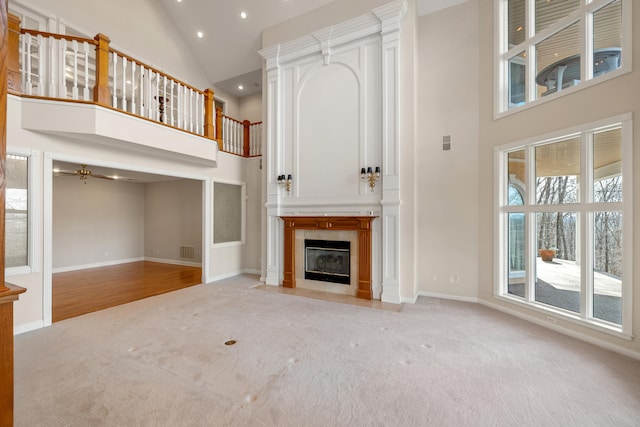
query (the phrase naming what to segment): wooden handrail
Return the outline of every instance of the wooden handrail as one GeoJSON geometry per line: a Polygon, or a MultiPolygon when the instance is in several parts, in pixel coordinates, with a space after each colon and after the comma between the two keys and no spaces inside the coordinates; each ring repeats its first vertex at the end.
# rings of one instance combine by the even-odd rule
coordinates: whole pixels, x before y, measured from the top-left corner
{"type": "Polygon", "coordinates": [[[68,35],[53,33],[27,29],[22,29],[19,31],[23,34],[30,34],[34,36],[42,36],[48,38],[54,38],[60,40],[76,41],[82,43],[88,43],[93,45],[97,45],[97,41],[94,39],[80,37],[68,35]]]}
{"type": "MultiPolygon", "coordinates": [[[[204,102],[202,128],[202,135],[206,138],[217,141],[219,150],[223,148],[222,129],[223,116],[222,111],[214,108],[214,94],[213,89],[199,90],[182,81],[171,76],[124,53],[110,47],[110,38],[103,34],[97,34],[93,39],[26,29],[20,29],[20,18],[11,16],[11,33],[9,39],[9,55],[8,62],[9,90],[21,93],[22,89],[20,62],[20,34],[28,34],[35,37],[51,38],[59,40],[75,41],[81,43],[87,43],[95,47],[95,85],[93,89],[93,102],[98,105],[119,110],[130,114],[130,112],[119,109],[118,105],[113,105],[115,98],[111,93],[111,89],[109,81],[110,59],[112,54],[173,82],[198,96],[203,96],[204,102]]],[[[227,118],[245,126],[245,146],[242,151],[248,156],[249,146],[248,128],[247,123],[229,117],[227,118]]],[[[53,99],[49,97],[36,96],[34,97],[53,99]]],[[[190,129],[180,129],[192,133],[190,129]]]]}
{"type": "Polygon", "coordinates": [[[206,95],[205,91],[200,90],[172,76],[161,71],[154,67],[144,63],[122,52],[112,48],[108,48],[110,52],[115,53],[119,56],[124,58],[131,62],[133,62],[155,73],[174,81],[179,84],[184,86],[202,95],[206,95]]]}

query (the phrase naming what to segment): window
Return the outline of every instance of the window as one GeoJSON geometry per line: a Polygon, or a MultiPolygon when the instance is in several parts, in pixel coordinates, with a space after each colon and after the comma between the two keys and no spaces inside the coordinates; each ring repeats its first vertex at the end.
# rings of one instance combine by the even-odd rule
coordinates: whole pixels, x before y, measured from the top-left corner
{"type": "Polygon", "coordinates": [[[6,183],[5,204],[5,268],[24,267],[29,266],[29,218],[28,211],[29,207],[28,170],[28,157],[10,154],[6,155],[5,171],[6,183]]]}
{"type": "Polygon", "coordinates": [[[631,320],[631,241],[623,237],[631,235],[631,226],[623,220],[632,217],[631,182],[631,121],[628,115],[552,136],[498,148],[496,152],[500,167],[498,219],[499,239],[498,281],[497,294],[513,302],[526,305],[596,327],[630,336],[631,320]]]}
{"type": "Polygon", "coordinates": [[[214,216],[213,226],[214,232],[213,244],[232,243],[240,243],[244,244],[245,238],[245,231],[244,227],[245,219],[246,200],[245,193],[245,185],[231,184],[216,182],[214,184],[214,204],[213,208],[214,216]]]}
{"type": "Polygon", "coordinates": [[[631,69],[629,37],[631,29],[629,20],[622,17],[630,16],[630,0],[498,0],[498,15],[502,21],[502,29],[498,44],[499,54],[498,112],[503,112],[560,93],[581,83],[606,76],[613,77],[631,69]]]}

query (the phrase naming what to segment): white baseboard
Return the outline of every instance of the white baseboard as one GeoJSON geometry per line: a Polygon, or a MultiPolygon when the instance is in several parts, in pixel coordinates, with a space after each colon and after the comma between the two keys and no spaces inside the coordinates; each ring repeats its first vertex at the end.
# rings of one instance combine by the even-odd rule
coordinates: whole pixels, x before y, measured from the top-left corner
{"type": "Polygon", "coordinates": [[[244,269],[243,272],[243,274],[248,274],[255,275],[259,276],[261,273],[261,271],[257,269],[244,269]]]}
{"type": "Polygon", "coordinates": [[[437,293],[427,292],[423,291],[419,291],[414,297],[413,299],[409,298],[403,298],[403,302],[415,304],[419,296],[423,296],[428,297],[465,302],[478,303],[478,299],[474,297],[469,297],[437,293]]]}
{"type": "Polygon", "coordinates": [[[141,257],[139,258],[135,258],[95,263],[74,266],[54,268],[52,272],[57,273],[73,271],[91,268],[119,265],[133,262],[146,261],[175,265],[188,266],[200,267],[202,263],[196,262],[190,262],[178,260],[167,259],[147,257],[141,257]]]}
{"type": "Polygon", "coordinates": [[[16,325],[14,327],[14,335],[17,335],[35,330],[45,327],[43,319],[38,321],[30,322],[22,324],[16,325]]]}
{"type": "Polygon", "coordinates": [[[143,260],[145,261],[162,263],[167,264],[186,266],[201,267],[202,264],[199,262],[191,262],[178,260],[168,259],[155,258],[149,257],[144,257],[143,260]]]}
{"type": "Polygon", "coordinates": [[[53,268],[52,273],[59,273],[80,270],[84,269],[101,267],[110,266],[128,263],[135,262],[143,261],[146,259],[144,258],[136,258],[119,260],[109,261],[97,263],[93,263],[81,265],[65,267],[53,268]]]}
{"type": "Polygon", "coordinates": [[[632,351],[628,349],[596,338],[592,336],[564,328],[563,327],[523,313],[502,306],[485,300],[478,300],[478,303],[485,306],[513,316],[554,331],[600,347],[626,356],[640,361],[640,353],[632,351]]]}
{"type": "Polygon", "coordinates": [[[206,278],[206,283],[211,283],[226,279],[244,274],[244,270],[239,270],[241,271],[238,271],[212,276],[206,278]]]}

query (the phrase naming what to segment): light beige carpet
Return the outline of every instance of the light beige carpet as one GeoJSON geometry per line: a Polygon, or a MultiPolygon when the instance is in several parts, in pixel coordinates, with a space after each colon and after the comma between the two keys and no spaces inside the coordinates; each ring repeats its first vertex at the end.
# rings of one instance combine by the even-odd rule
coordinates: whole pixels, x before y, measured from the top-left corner
{"type": "Polygon", "coordinates": [[[47,328],[15,337],[16,426],[495,426],[640,426],[640,362],[586,344],[475,304],[420,298],[416,305],[405,305],[399,313],[322,301],[250,288],[258,283],[254,277],[243,276],[214,284],[197,286],[54,324],[47,328]],[[223,344],[230,339],[238,341],[233,347],[223,344]]]}

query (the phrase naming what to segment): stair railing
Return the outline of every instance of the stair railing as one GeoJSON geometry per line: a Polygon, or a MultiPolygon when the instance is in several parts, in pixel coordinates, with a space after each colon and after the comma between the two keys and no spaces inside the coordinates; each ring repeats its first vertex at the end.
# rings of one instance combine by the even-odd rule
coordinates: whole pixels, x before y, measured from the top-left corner
{"type": "Polygon", "coordinates": [[[92,39],[25,29],[20,29],[20,19],[10,14],[9,27],[8,90],[28,96],[91,103],[114,109],[217,141],[220,150],[245,157],[261,156],[262,122],[240,121],[223,115],[221,109],[214,110],[214,94],[211,89],[199,90],[109,46],[110,40],[106,35],[98,34],[92,39]]]}

